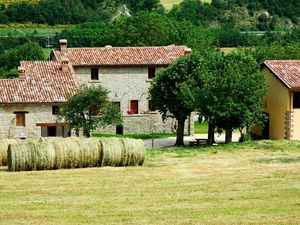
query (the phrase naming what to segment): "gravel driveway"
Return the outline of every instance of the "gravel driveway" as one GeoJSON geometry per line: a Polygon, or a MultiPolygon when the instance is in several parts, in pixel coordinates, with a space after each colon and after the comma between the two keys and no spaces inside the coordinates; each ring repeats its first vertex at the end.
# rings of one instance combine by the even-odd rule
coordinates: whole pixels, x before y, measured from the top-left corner
{"type": "MultiPolygon", "coordinates": [[[[153,148],[163,148],[174,147],[174,145],[176,141],[176,137],[170,137],[168,138],[163,138],[153,139],[153,148]]],[[[196,134],[192,136],[185,136],[184,139],[185,145],[188,146],[190,140],[194,140],[196,138],[207,138],[207,134],[196,134]]],[[[220,135],[215,134],[215,139],[217,143],[221,143],[225,141],[225,136],[224,134],[220,135]]],[[[146,139],[145,141],[144,139],[145,147],[148,149],[152,148],[152,139],[146,139]]],[[[239,133],[233,133],[233,138],[232,136],[233,142],[238,142],[240,135],[239,133]]]]}

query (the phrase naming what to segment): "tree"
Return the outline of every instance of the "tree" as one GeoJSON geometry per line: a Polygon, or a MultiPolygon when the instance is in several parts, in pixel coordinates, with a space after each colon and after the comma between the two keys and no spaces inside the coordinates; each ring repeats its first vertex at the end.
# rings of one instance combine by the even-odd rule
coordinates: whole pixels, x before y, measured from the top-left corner
{"type": "Polygon", "coordinates": [[[175,146],[184,146],[184,129],[185,121],[190,114],[194,111],[195,103],[196,99],[194,97],[194,88],[199,88],[201,85],[201,79],[199,78],[201,69],[201,65],[202,59],[195,53],[182,57],[170,64],[167,68],[160,71],[155,78],[149,91],[151,99],[156,109],[161,113],[164,120],[170,115],[178,120],[177,136],[175,146]],[[194,81],[198,81],[197,83],[194,81]]]}
{"type": "Polygon", "coordinates": [[[82,87],[75,96],[70,97],[66,103],[62,105],[60,112],[60,119],[64,118],[68,123],[69,121],[70,128],[75,128],[77,132],[81,128],[83,131],[83,135],[90,138],[90,133],[97,128],[112,124],[116,124],[118,125],[122,123],[122,119],[119,110],[113,103],[109,101],[108,96],[108,91],[100,85],[96,87],[82,87]]]}
{"type": "Polygon", "coordinates": [[[14,72],[17,67],[22,60],[43,60],[44,58],[43,52],[41,47],[40,47],[38,43],[34,42],[29,42],[22,45],[6,50],[1,54],[0,55],[0,66],[5,75],[1,75],[2,77],[4,76],[7,78],[11,77],[15,77],[16,73],[14,72]]]}
{"type": "Polygon", "coordinates": [[[234,128],[240,128],[247,127],[253,124],[260,122],[263,116],[263,98],[266,92],[266,87],[264,77],[260,74],[258,63],[249,55],[234,52],[227,55],[221,53],[213,55],[209,58],[211,66],[208,67],[208,72],[203,80],[204,82],[203,87],[199,89],[197,107],[198,111],[207,116],[213,124],[219,128],[222,128],[226,130],[226,143],[230,143],[232,139],[232,132],[234,128]]]}

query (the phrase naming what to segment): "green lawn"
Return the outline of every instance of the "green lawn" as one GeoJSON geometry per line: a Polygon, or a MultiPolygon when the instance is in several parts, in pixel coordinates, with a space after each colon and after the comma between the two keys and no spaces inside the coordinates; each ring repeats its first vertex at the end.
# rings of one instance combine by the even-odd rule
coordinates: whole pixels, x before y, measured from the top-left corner
{"type": "Polygon", "coordinates": [[[5,167],[0,168],[0,224],[171,224],[300,224],[300,143],[262,141],[224,146],[178,149],[159,149],[147,151],[147,159],[143,167],[111,168],[110,167],[48,171],[20,172],[12,173],[7,172],[5,167]]]}
{"type": "Polygon", "coordinates": [[[22,36],[27,34],[31,34],[35,33],[37,35],[50,35],[50,36],[60,32],[64,29],[62,28],[44,28],[38,27],[34,28],[15,28],[11,27],[13,28],[0,28],[0,36],[12,35],[15,36],[22,36]]]}
{"type": "Polygon", "coordinates": [[[194,123],[194,133],[197,134],[207,134],[208,132],[208,122],[206,121],[199,124],[196,120],[194,123]]]}
{"type": "Polygon", "coordinates": [[[161,138],[174,137],[177,135],[174,133],[154,133],[152,134],[125,134],[121,135],[111,134],[93,134],[93,137],[107,137],[107,138],[111,137],[126,138],[143,139],[161,138]]]}

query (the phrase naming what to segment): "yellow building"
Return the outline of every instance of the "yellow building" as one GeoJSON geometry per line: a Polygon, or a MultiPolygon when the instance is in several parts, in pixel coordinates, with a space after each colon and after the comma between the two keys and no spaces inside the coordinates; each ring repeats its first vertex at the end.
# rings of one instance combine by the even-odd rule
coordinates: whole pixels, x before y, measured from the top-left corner
{"type": "Polygon", "coordinates": [[[272,139],[277,139],[300,140],[300,60],[272,60],[270,61],[265,61],[261,67],[261,71],[265,78],[268,86],[267,89],[267,94],[265,100],[265,112],[269,115],[269,120],[266,128],[265,129],[267,134],[263,135],[272,139]]]}

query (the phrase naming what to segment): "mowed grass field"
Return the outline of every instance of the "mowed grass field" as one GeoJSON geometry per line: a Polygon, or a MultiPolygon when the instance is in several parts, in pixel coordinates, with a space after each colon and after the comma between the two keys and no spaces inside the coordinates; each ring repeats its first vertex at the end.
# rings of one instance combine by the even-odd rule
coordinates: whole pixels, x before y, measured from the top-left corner
{"type": "MultiPolygon", "coordinates": [[[[183,1],[181,0],[160,0],[161,4],[168,10],[172,8],[173,5],[178,4],[183,1]]],[[[209,2],[210,4],[211,0],[200,0],[203,2],[209,2]]]]}
{"type": "MultiPolygon", "coordinates": [[[[43,28],[39,27],[25,28],[16,28],[10,27],[12,28],[0,28],[0,36],[5,36],[9,35],[16,36],[23,36],[29,34],[33,34],[45,36],[52,36],[62,31],[64,29],[62,28],[43,28]]],[[[32,26],[34,26],[33,24],[32,26]]]]}
{"type": "Polygon", "coordinates": [[[108,167],[67,170],[24,172],[8,173],[5,166],[0,169],[0,224],[171,224],[300,224],[300,143],[260,141],[224,146],[177,149],[161,149],[147,150],[147,159],[143,167],[112,168],[108,167]]]}

